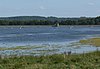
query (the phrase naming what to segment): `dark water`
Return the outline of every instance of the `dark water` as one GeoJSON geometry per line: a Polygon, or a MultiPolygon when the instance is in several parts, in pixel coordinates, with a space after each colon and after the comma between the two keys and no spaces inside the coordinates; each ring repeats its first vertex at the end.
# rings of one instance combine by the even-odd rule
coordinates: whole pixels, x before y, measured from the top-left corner
{"type": "Polygon", "coordinates": [[[70,28],[72,27],[67,26],[61,27],[48,27],[50,26],[44,27],[33,27],[29,26],[31,27],[21,27],[23,28],[17,27],[4,27],[0,28],[0,43],[28,43],[26,42],[32,43],[30,42],[34,43],[38,43],[51,42],[63,42],[72,41],[83,38],[94,35],[99,35],[100,33],[100,28],[99,26],[93,27],[91,27],[77,26],[70,28]]]}
{"type": "Polygon", "coordinates": [[[58,27],[44,26],[40,27],[42,26],[31,26],[23,27],[25,26],[21,27],[23,26],[19,27],[15,27],[11,26],[13,27],[0,27],[0,46],[2,47],[6,46],[4,47],[9,46],[16,46],[20,45],[18,46],[25,45],[40,44],[51,44],[49,43],[54,44],[52,43],[56,44],[54,43],[58,44],[56,43],[60,44],[59,43],[63,44],[66,43],[73,41],[76,41],[81,39],[93,37],[100,37],[100,26],[64,26],[58,27]]]}

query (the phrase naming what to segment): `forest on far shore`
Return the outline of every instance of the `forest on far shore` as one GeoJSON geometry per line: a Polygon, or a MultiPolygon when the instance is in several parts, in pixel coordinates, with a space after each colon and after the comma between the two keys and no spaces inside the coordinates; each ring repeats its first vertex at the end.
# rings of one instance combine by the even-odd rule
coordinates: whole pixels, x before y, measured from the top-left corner
{"type": "Polygon", "coordinates": [[[53,25],[59,23],[61,25],[100,25],[100,16],[96,17],[86,17],[72,18],[64,18],[50,17],[35,16],[18,16],[14,17],[0,17],[0,25],[53,25]]]}

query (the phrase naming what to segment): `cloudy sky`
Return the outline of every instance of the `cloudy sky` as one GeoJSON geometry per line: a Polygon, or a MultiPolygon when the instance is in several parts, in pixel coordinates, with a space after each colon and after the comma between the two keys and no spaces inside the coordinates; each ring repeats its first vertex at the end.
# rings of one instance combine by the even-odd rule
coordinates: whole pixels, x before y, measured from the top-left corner
{"type": "Polygon", "coordinates": [[[74,17],[87,16],[91,17],[98,16],[100,15],[100,0],[0,0],[0,17],[9,16],[50,16],[65,17],[74,17]]]}

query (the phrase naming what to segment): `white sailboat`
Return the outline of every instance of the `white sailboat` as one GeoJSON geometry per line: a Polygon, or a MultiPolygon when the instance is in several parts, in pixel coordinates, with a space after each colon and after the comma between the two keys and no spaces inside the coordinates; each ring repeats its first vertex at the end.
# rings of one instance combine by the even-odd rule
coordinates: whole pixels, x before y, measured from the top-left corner
{"type": "Polygon", "coordinates": [[[20,26],[20,29],[22,29],[22,26],[20,26]]]}

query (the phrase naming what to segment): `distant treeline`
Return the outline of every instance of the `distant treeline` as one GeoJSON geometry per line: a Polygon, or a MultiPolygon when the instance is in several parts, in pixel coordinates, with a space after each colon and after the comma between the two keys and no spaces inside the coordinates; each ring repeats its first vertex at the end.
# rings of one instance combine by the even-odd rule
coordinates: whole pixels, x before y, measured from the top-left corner
{"type": "Polygon", "coordinates": [[[51,17],[47,17],[33,16],[20,16],[18,17],[1,17],[0,20],[0,25],[53,25],[57,23],[59,23],[61,25],[100,25],[100,16],[96,17],[91,17],[93,18],[87,17],[73,18],[63,18],[51,17]]]}

